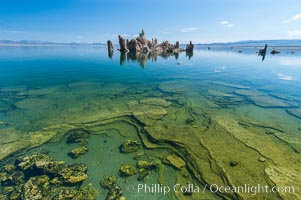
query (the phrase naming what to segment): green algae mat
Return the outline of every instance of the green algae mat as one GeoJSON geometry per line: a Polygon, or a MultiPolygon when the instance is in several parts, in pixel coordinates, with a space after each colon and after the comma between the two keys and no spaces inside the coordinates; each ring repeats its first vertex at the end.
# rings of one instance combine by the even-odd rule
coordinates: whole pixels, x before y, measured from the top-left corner
{"type": "Polygon", "coordinates": [[[130,58],[117,52],[108,60],[106,48],[86,47],[0,47],[0,199],[108,199],[163,199],[301,199],[301,83],[301,68],[295,65],[283,65],[283,60],[298,59],[298,54],[266,58],[265,63],[254,54],[237,54],[226,51],[212,51],[196,50],[190,59],[184,54],[163,56],[147,55],[130,58]],[[293,77],[288,80],[280,79],[278,73],[293,77]]]}

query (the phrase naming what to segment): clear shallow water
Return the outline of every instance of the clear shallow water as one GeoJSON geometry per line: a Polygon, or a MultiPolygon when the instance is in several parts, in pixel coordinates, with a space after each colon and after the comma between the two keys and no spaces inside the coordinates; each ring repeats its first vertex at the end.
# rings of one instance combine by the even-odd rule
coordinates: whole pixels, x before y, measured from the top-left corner
{"type": "MultiPolygon", "coordinates": [[[[196,50],[190,60],[183,52],[176,60],[174,56],[164,58],[159,56],[146,61],[130,59],[121,62],[120,53],[115,51],[112,58],[108,58],[106,48],[98,47],[0,47],[0,129],[1,133],[2,159],[21,149],[26,150],[38,145],[28,153],[43,149],[50,150],[50,155],[60,160],[64,160],[69,163],[85,162],[88,166],[89,181],[100,190],[99,198],[103,199],[105,191],[99,187],[98,181],[105,175],[116,174],[120,165],[127,162],[135,163],[132,155],[119,154],[118,147],[124,139],[139,139],[147,148],[145,157],[159,160],[173,152],[186,161],[187,168],[180,170],[176,170],[167,165],[162,177],[170,185],[180,182],[185,184],[189,181],[201,186],[207,184],[219,184],[237,186],[245,184],[262,184],[300,187],[300,141],[301,127],[300,123],[301,113],[301,60],[298,52],[292,55],[284,52],[275,56],[267,55],[264,61],[251,50],[244,54],[240,54],[235,50],[216,51],[196,50]],[[71,147],[65,144],[64,135],[68,130],[77,127],[83,127],[94,131],[93,140],[88,143],[90,152],[74,161],[66,155],[71,147]],[[121,118],[144,130],[147,134],[140,130],[132,130],[117,122],[113,127],[101,128],[107,119],[112,123],[121,118]],[[110,130],[113,128],[127,135],[118,137],[110,130]],[[108,156],[111,160],[110,166],[100,163],[108,156]],[[55,137],[57,142],[40,145],[55,137]],[[228,165],[232,161],[239,163],[235,167],[228,165]],[[258,158],[265,158],[266,162],[258,162],[258,158]],[[182,175],[189,172],[188,178],[182,175]],[[104,140],[109,141],[102,146],[104,140]]],[[[119,177],[127,199],[140,198],[145,195],[145,198],[166,199],[174,198],[173,194],[167,197],[159,194],[139,194],[126,191],[126,184],[137,185],[136,177],[130,177],[127,183],[119,177]]],[[[256,195],[257,199],[266,198],[284,198],[299,197],[300,193],[279,193],[273,194],[263,193],[256,195]]],[[[226,194],[214,194],[207,190],[193,195],[195,199],[217,199],[226,194]]],[[[247,198],[251,195],[245,192],[237,195],[229,194],[229,198],[247,198]]],[[[159,173],[149,175],[150,184],[158,182],[159,173]]]]}

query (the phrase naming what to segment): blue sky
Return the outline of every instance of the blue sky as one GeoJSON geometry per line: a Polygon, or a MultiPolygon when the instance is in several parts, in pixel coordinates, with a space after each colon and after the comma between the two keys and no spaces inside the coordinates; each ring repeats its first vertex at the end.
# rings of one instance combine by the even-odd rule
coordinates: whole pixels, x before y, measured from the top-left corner
{"type": "Polygon", "coordinates": [[[195,43],[236,41],[243,40],[276,39],[301,39],[301,0],[295,0],[173,0],[59,0],[1,0],[0,5],[0,39],[21,40],[38,40],[62,42],[105,42],[110,39],[117,43],[117,34],[121,34],[128,38],[135,37],[143,27],[148,38],[157,37],[159,41],[168,40],[172,42],[178,41],[185,43],[191,40],[195,43]]]}

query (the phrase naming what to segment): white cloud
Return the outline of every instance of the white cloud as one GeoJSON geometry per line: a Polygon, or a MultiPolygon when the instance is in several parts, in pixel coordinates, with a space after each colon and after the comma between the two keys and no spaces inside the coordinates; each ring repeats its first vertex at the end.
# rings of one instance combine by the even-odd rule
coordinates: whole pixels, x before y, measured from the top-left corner
{"type": "Polygon", "coordinates": [[[292,17],[288,20],[284,21],[284,23],[288,23],[296,21],[301,19],[301,13],[299,14],[297,14],[292,17]]]}
{"type": "Polygon", "coordinates": [[[229,22],[230,21],[220,21],[220,24],[229,28],[234,27],[234,24],[229,22]]]}
{"type": "Polygon", "coordinates": [[[301,35],[301,30],[288,30],[287,33],[289,37],[300,37],[301,35]]]}
{"type": "Polygon", "coordinates": [[[180,30],[180,32],[185,32],[183,33],[187,32],[191,32],[197,30],[197,28],[195,27],[188,27],[190,28],[185,28],[180,30]]]}
{"type": "Polygon", "coordinates": [[[221,21],[220,24],[224,25],[228,25],[230,23],[227,21],[221,21]]]}

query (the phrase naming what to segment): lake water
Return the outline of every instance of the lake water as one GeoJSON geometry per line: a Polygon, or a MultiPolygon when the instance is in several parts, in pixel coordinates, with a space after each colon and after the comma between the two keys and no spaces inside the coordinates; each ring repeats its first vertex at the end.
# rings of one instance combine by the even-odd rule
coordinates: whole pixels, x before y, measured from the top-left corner
{"type": "Polygon", "coordinates": [[[104,176],[113,175],[118,176],[120,186],[126,199],[301,199],[301,154],[301,50],[282,49],[280,54],[275,55],[267,54],[264,61],[256,54],[257,48],[211,49],[195,49],[192,56],[185,53],[170,56],[122,55],[116,50],[112,56],[108,57],[106,47],[88,46],[58,46],[56,47],[0,47],[0,157],[2,164],[13,163],[17,156],[31,155],[37,152],[45,152],[56,160],[62,160],[69,164],[76,163],[85,163],[88,167],[88,179],[84,181],[83,186],[91,183],[99,192],[98,199],[105,199],[107,191],[100,186],[99,182],[104,176]],[[131,164],[136,165],[139,160],[153,161],[159,163],[159,169],[150,171],[143,181],[137,181],[138,174],[124,178],[120,176],[119,169],[122,164],[131,164]],[[71,130],[79,129],[89,132],[88,142],[84,145],[89,149],[88,153],[75,159],[70,158],[67,152],[83,144],[67,144],[66,139],[71,130]],[[120,153],[119,146],[128,139],[137,141],[141,144],[138,151],[126,154],[120,153]],[[152,187],[156,183],[171,189],[166,195],[160,191],[139,190],[138,186],[145,185],[152,187]],[[184,193],[172,189],[177,183],[183,186],[193,185],[195,190],[184,193]],[[232,188],[249,187],[248,191],[224,192],[227,186],[232,188]],[[260,186],[277,187],[279,192],[264,191],[260,186]],[[283,190],[289,187],[295,191],[283,190]],[[216,185],[222,189],[216,191],[216,185]]]}

